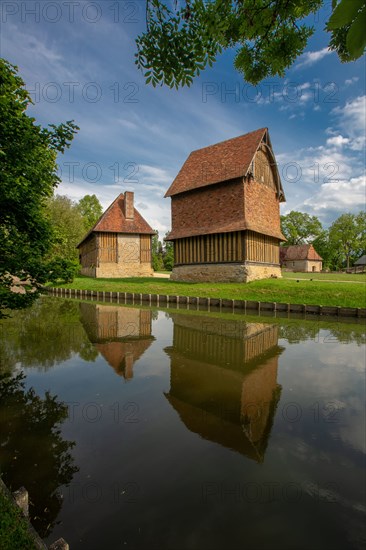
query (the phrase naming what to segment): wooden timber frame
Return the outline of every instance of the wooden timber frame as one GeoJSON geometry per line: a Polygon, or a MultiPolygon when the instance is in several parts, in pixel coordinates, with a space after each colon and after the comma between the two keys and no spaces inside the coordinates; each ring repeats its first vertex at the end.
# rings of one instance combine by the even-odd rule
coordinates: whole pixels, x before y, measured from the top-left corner
{"type": "Polygon", "coordinates": [[[175,266],[212,263],[233,263],[245,261],[279,265],[279,239],[251,231],[237,231],[232,232],[193,236],[174,240],[175,266]]]}

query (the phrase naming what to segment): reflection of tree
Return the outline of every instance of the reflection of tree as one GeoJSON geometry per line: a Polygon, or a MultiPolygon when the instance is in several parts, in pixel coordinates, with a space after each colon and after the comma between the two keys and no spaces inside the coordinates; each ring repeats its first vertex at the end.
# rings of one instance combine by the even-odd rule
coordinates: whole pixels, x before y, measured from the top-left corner
{"type": "Polygon", "coordinates": [[[337,341],[344,343],[355,343],[361,345],[366,343],[366,336],[363,323],[358,324],[354,323],[351,324],[343,322],[326,322],[318,319],[313,321],[307,320],[297,320],[285,321],[279,325],[279,338],[285,339],[290,343],[297,343],[308,340],[328,342],[337,341]]]}
{"type": "Polygon", "coordinates": [[[79,303],[71,301],[45,298],[37,301],[32,308],[12,313],[11,318],[0,321],[1,338],[0,343],[0,370],[10,370],[17,362],[21,362],[22,366],[29,367],[33,366],[38,367],[49,368],[58,362],[68,360],[73,353],[79,353],[82,358],[89,361],[94,360],[98,354],[97,350],[91,345],[79,320],[79,303]]]}
{"type": "Polygon", "coordinates": [[[301,341],[310,340],[315,340],[319,332],[319,321],[302,321],[291,321],[291,323],[281,324],[279,327],[279,338],[285,339],[290,343],[298,343],[301,341]]]}
{"type": "Polygon", "coordinates": [[[78,469],[74,464],[70,451],[75,443],[63,440],[59,426],[67,417],[67,406],[46,392],[44,400],[37,396],[32,388],[25,392],[23,379],[24,375],[20,374],[13,378],[6,374],[0,376],[0,445],[1,449],[0,462],[0,468],[4,481],[13,491],[24,485],[30,494],[30,519],[42,538],[46,537],[52,530],[63,502],[57,489],[62,485],[68,485],[78,469]]]}

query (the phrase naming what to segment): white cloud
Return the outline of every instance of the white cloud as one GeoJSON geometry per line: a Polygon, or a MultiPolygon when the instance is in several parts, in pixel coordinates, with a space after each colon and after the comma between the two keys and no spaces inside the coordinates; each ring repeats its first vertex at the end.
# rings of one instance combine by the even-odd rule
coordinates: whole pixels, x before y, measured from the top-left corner
{"type": "Polygon", "coordinates": [[[319,191],[312,196],[304,201],[305,205],[311,206],[314,211],[318,213],[323,210],[340,210],[340,205],[342,209],[347,211],[365,207],[366,187],[366,179],[364,175],[346,180],[336,180],[321,184],[319,191]]]}
{"type": "Polygon", "coordinates": [[[360,135],[365,135],[366,127],[366,94],[347,101],[343,107],[337,106],[330,112],[339,118],[339,126],[347,132],[352,137],[360,137],[360,135]]]}
{"type": "Polygon", "coordinates": [[[323,48],[322,50],[306,52],[300,56],[299,61],[295,67],[295,68],[306,67],[310,66],[317,62],[321,60],[325,57],[333,52],[327,48],[323,48]]]}
{"type": "Polygon", "coordinates": [[[341,147],[344,145],[349,143],[349,138],[346,138],[341,135],[337,135],[327,139],[326,142],[326,144],[331,146],[333,145],[337,147],[341,147]]]}
{"type": "Polygon", "coordinates": [[[346,79],[345,81],[345,85],[348,86],[349,86],[357,82],[358,82],[359,78],[360,77],[353,77],[350,79],[346,79]]]}

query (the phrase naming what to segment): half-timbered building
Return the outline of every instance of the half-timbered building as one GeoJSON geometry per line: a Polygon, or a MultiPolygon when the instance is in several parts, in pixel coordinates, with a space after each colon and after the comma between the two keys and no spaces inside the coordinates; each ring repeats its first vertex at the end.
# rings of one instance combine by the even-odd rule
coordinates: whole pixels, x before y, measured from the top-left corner
{"type": "Polygon", "coordinates": [[[164,196],[172,198],[172,230],[166,239],[174,242],[174,266],[171,278],[175,280],[194,281],[239,281],[246,282],[255,279],[281,275],[279,253],[280,242],[285,240],[280,227],[280,205],[285,199],[267,127],[253,132],[192,152],[164,196]]]}
{"type": "Polygon", "coordinates": [[[82,274],[93,277],[108,277],[113,278],[139,276],[153,276],[153,271],[151,264],[151,254],[152,236],[155,232],[141,215],[134,207],[134,192],[127,192],[118,196],[84,238],[78,245],[82,274]]]}

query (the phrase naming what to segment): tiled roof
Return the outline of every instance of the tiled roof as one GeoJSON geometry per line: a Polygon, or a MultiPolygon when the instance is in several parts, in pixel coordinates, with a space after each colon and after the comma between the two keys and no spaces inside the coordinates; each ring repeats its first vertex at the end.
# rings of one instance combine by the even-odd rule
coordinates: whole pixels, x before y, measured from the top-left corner
{"type": "Polygon", "coordinates": [[[173,182],[164,196],[166,197],[172,196],[186,191],[245,176],[250,166],[250,164],[268,128],[262,128],[238,137],[227,140],[192,152],[187,159],[173,182]]]}
{"type": "Polygon", "coordinates": [[[77,245],[78,247],[94,232],[110,232],[119,233],[142,234],[155,234],[155,232],[137,210],[134,207],[134,219],[126,219],[124,215],[124,195],[121,193],[113,202],[98,220],[94,226],[85,236],[81,242],[77,245]]]}
{"type": "Polygon", "coordinates": [[[311,244],[306,244],[302,245],[295,245],[281,248],[281,250],[283,257],[283,261],[307,260],[318,261],[322,261],[321,255],[319,255],[311,244]]]}

